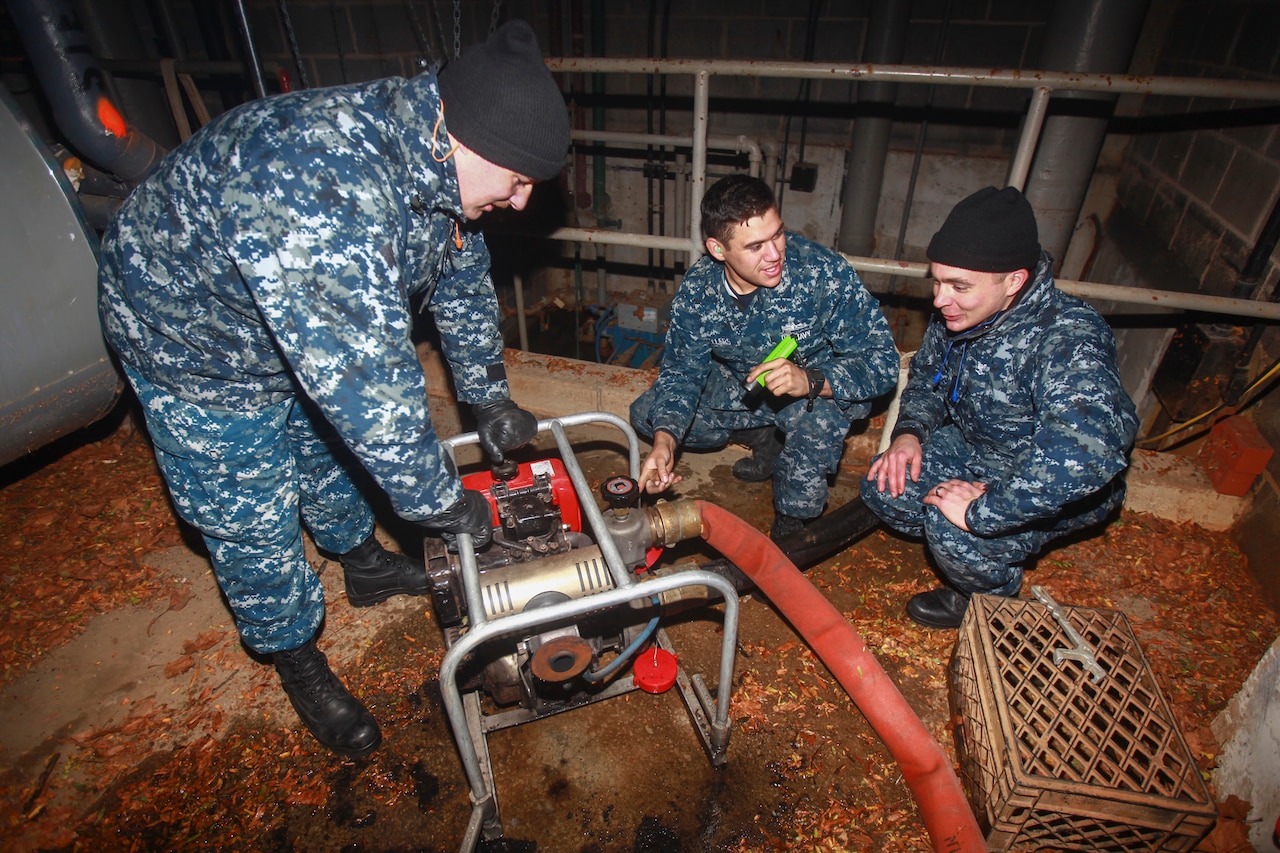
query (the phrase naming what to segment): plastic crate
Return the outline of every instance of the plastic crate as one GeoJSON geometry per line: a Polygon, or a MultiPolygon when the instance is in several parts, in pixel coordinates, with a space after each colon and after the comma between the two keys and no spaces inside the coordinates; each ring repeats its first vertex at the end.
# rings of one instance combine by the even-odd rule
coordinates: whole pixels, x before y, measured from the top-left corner
{"type": "Polygon", "coordinates": [[[1115,611],[1062,606],[1065,617],[1093,648],[1105,675],[1096,685],[1080,663],[1067,659],[1055,664],[1053,650],[1074,647],[1047,607],[1036,601],[974,595],[961,626],[949,668],[951,711],[962,781],[991,850],[1191,851],[1215,823],[1217,811],[1193,758],[1124,615],[1115,611]]]}

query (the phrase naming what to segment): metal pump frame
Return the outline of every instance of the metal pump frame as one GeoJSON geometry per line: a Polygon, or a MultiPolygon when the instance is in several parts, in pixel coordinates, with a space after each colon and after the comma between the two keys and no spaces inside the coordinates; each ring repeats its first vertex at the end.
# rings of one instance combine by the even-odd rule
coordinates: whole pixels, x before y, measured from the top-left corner
{"type": "MultiPolygon", "coordinates": [[[[736,651],[739,603],[735,587],[723,577],[703,570],[687,570],[639,582],[625,566],[564,429],[569,427],[600,423],[617,427],[627,439],[630,477],[638,480],[640,463],[638,435],[625,420],[605,412],[589,412],[538,421],[538,433],[551,432],[584,514],[615,584],[614,590],[488,620],[481,599],[480,576],[470,535],[458,535],[459,562],[468,612],[468,630],[446,651],[439,675],[445,708],[471,789],[472,811],[460,850],[464,853],[474,850],[482,833],[489,839],[501,837],[502,831],[486,737],[489,732],[537,719],[538,715],[518,709],[487,717],[481,711],[478,690],[463,696],[457,683],[460,666],[480,645],[564,623],[576,617],[616,607],[627,607],[634,601],[684,587],[712,587],[724,601],[723,638],[715,703],[700,674],[690,677],[680,669],[676,684],[713,765],[724,765],[730,731],[729,702],[736,651]]],[[[636,689],[632,675],[626,675],[592,699],[592,703],[636,689]]],[[[442,441],[452,459],[457,447],[479,443],[477,433],[469,432],[442,441]]],[[[673,651],[664,631],[657,631],[657,642],[661,648],[673,651]]]]}

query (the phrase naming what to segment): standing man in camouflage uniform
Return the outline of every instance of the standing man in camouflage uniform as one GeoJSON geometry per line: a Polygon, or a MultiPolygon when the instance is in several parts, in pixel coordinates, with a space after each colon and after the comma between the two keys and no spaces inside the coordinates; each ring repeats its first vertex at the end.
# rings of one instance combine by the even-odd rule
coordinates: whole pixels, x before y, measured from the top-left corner
{"type": "Polygon", "coordinates": [[[674,299],[658,378],[631,406],[631,421],[639,433],[652,437],[653,448],[642,464],[641,479],[649,493],[661,492],[682,479],[673,472],[676,448],[713,449],[735,439],[753,448],[753,456],[736,462],[732,473],[742,481],[772,480],[775,514],[770,535],[777,540],[800,530],[805,521],[821,515],[828,496],[828,476],[835,471],[852,421],[868,416],[871,400],[893,389],[900,363],[886,319],[852,267],[838,254],[785,229],[772,192],[764,181],[736,174],[712,185],[701,203],[701,221],[707,252],[687,272],[674,299]],[[786,335],[797,340],[792,358],[765,359],[786,335]]]}
{"type": "Polygon", "coordinates": [[[248,103],[221,116],[176,150],[129,199],[103,238],[99,306],[106,334],[141,402],[158,459],[180,516],[201,531],[243,641],[254,651],[271,656],[296,711],[318,741],[340,754],[361,755],[377,747],[382,736],[370,712],[340,683],[314,642],[324,617],[324,589],[303,555],[302,523],[322,550],[339,555],[351,604],[367,607],[396,594],[423,594],[428,588],[423,563],[386,551],[374,536],[374,517],[344,466],[362,464],[402,517],[448,539],[466,532],[481,546],[490,536],[490,509],[481,494],[465,491],[429,420],[424,374],[411,339],[411,301],[431,311],[460,399],[472,403],[482,444],[496,462],[536,433],[536,419],[509,399],[489,256],[482,236],[467,224],[495,207],[524,208],[534,182],[558,175],[570,142],[565,105],[527,23],[514,20],[440,72],[289,94],[248,103]]]}
{"type": "Polygon", "coordinates": [[[1023,561],[1058,536],[1102,521],[1123,501],[1128,455],[1137,427],[1134,405],[1120,383],[1114,338],[1106,322],[1087,304],[1055,288],[1050,256],[1041,250],[1033,209],[1018,189],[986,187],[957,204],[928,246],[936,314],[913,358],[890,448],[874,461],[860,491],[865,504],[892,528],[924,539],[946,585],[910,598],[906,610],[911,619],[930,627],[958,627],[972,593],[1014,596],[1020,591],[1023,561]]]}

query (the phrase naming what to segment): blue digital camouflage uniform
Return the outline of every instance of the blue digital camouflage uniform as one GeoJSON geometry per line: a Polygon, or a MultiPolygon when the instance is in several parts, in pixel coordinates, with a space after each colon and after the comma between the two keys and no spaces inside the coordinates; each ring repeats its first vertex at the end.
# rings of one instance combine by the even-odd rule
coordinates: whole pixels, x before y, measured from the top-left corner
{"type": "Polygon", "coordinates": [[[934,317],[912,362],[893,434],[914,433],[923,445],[922,475],[915,483],[907,476],[905,493],[895,498],[871,481],[861,483],[862,500],[888,525],[911,536],[923,536],[945,578],[959,590],[1012,596],[1021,588],[1023,561],[1056,537],[1101,521],[1122,502],[1125,491],[1124,474],[1137,427],[1134,405],[1120,383],[1114,338],[1105,320],[1084,302],[1059,291],[1052,281],[1050,257],[1043,252],[1034,276],[1011,307],[991,321],[961,333],[950,334],[940,318],[934,317]],[[971,503],[966,512],[967,533],[949,522],[937,508],[922,503],[924,496],[939,483],[955,478],[986,484],[986,492],[971,503]]]}
{"type": "Polygon", "coordinates": [[[705,255],[688,270],[673,301],[659,374],[652,387],[631,405],[631,420],[638,431],[650,436],[659,429],[672,433],[681,447],[705,450],[725,445],[733,431],[775,424],[785,435],[784,445],[772,477],[775,511],[798,518],[818,517],[828,499],[828,475],[836,470],[852,420],[867,417],[871,400],[893,389],[900,363],[886,319],[852,267],[839,254],[788,231],[783,277],[775,288],[759,288],[745,312],[731,296],[722,265],[705,255]],[[788,334],[799,344],[791,359],[801,366],[821,369],[834,396],[817,398],[810,412],[807,399],[777,398],[757,392],[758,405],[744,405],[746,375],[788,334]]]}
{"type": "Polygon", "coordinates": [[[173,152],[153,175],[131,195],[103,238],[99,301],[104,330],[143,403],[160,464],[180,515],[202,531],[245,642],[262,654],[295,647],[312,637],[324,614],[321,584],[303,557],[299,515],[322,549],[344,554],[372,532],[373,515],[342,467],[354,459],[365,467],[405,519],[424,520],[457,502],[462,490],[430,423],[423,372],[411,338],[411,300],[421,300],[432,315],[461,400],[482,402],[507,396],[497,309],[484,239],[455,225],[464,220],[454,164],[444,157],[448,144],[435,77],[428,75],[299,92],[251,102],[221,116],[173,152]]]}

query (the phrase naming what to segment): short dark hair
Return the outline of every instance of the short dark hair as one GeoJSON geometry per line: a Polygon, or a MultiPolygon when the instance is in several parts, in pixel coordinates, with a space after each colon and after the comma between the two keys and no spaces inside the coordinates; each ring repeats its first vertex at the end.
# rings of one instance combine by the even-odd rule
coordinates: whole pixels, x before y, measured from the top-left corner
{"type": "Polygon", "coordinates": [[[701,201],[701,225],[704,237],[727,242],[734,227],[777,207],[775,196],[767,184],[758,178],[743,174],[735,174],[723,178],[710,187],[701,201]]]}

